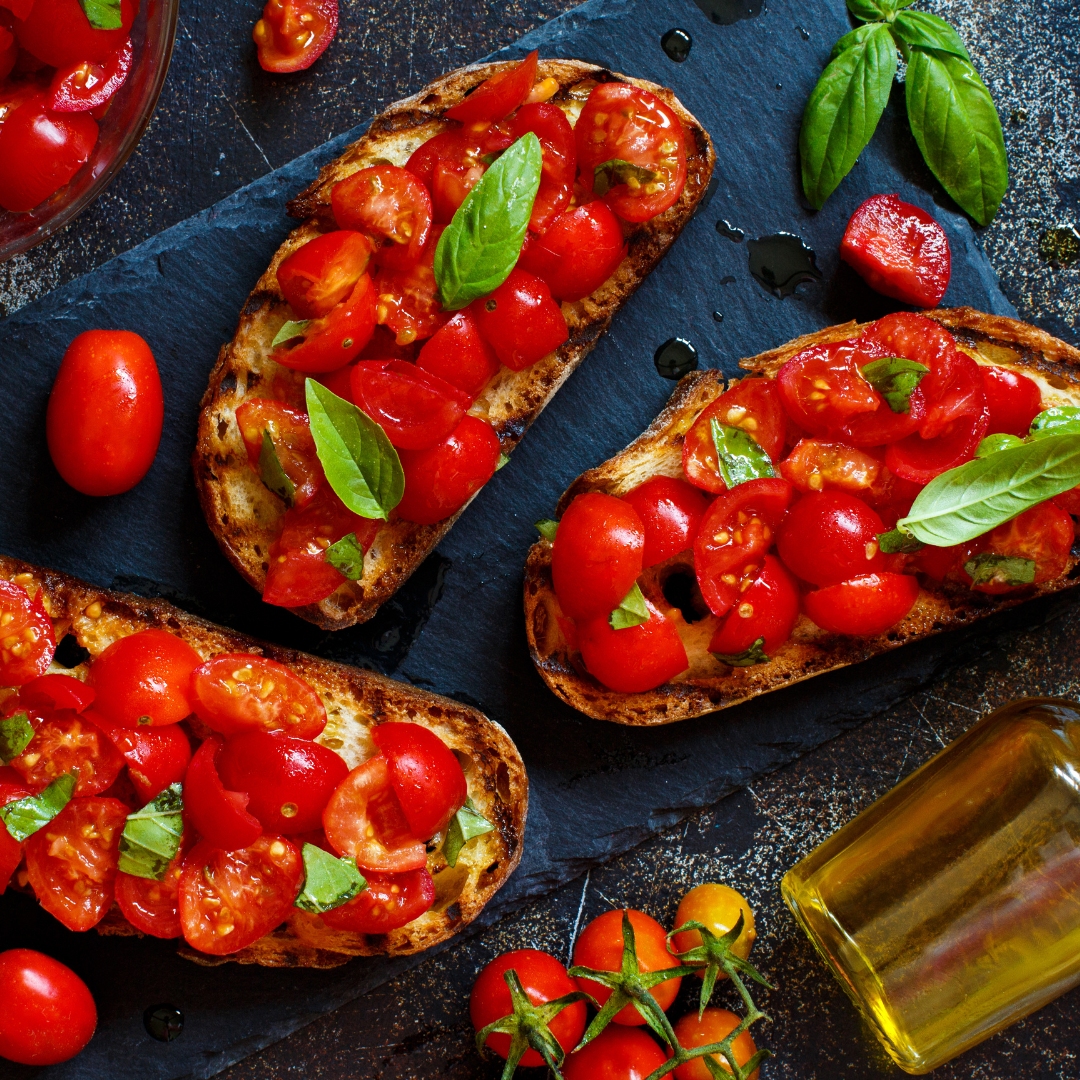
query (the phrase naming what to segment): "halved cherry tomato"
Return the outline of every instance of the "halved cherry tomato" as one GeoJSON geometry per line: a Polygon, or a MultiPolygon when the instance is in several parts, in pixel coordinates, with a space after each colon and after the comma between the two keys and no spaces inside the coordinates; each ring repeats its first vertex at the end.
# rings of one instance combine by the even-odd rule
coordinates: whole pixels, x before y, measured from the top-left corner
{"type": "MultiPolygon", "coordinates": [[[[4,893],[12,875],[18,867],[23,858],[22,845],[11,836],[3,822],[0,820],[0,896],[4,893]]],[[[0,807],[5,806],[14,801],[29,797],[35,793],[31,787],[27,786],[20,775],[9,767],[3,765],[0,769],[0,807]]]]}
{"type": "MultiPolygon", "coordinates": [[[[689,1050],[721,1042],[739,1026],[741,1018],[727,1010],[716,1008],[708,1008],[700,1015],[696,1012],[689,1013],[678,1020],[674,1026],[678,1043],[689,1050]]],[[[730,1074],[730,1068],[721,1054],[705,1056],[686,1062],[675,1069],[673,1074],[676,1080],[711,1080],[715,1074],[705,1062],[710,1062],[719,1067],[723,1074],[730,1074]]],[[[744,1031],[732,1042],[732,1051],[740,1069],[747,1064],[758,1050],[749,1031],[744,1031]]],[[[756,1068],[746,1080],[757,1080],[760,1071],[756,1068]]]]}
{"type": "Polygon", "coordinates": [[[844,443],[809,438],[800,440],[788,457],[779,463],[780,473],[802,493],[835,490],[854,495],[879,510],[886,505],[901,505],[905,510],[918,493],[919,487],[892,475],[878,456],[864,449],[857,449],[844,443]]]}
{"type": "Polygon", "coordinates": [[[861,374],[860,367],[874,358],[891,354],[872,346],[868,348],[861,339],[849,339],[844,341],[811,346],[790,359],[779,369],[776,379],[784,407],[799,428],[813,435],[836,438],[844,436],[846,423],[856,415],[876,412],[884,402],[861,374]]]}
{"type": "Polygon", "coordinates": [[[771,555],[765,555],[761,571],[748,589],[740,596],[737,604],[726,616],[709,643],[709,652],[731,658],[741,657],[749,651],[759,639],[764,639],[760,647],[768,659],[789,639],[799,614],[799,592],[796,582],[780,560],[771,555]]]}
{"type": "Polygon", "coordinates": [[[252,398],[244,401],[236,410],[236,418],[247,452],[249,463],[257,474],[261,474],[260,460],[264,433],[270,434],[279,463],[295,487],[293,504],[298,510],[308,504],[325,481],[325,477],[310,430],[309,414],[272,399],[252,398]]]}
{"type": "Polygon", "coordinates": [[[184,938],[194,949],[214,955],[230,955],[248,946],[272,930],[286,918],[302,886],[304,873],[300,848],[284,837],[263,835],[248,848],[232,851],[216,849],[204,839],[185,858],[179,886],[179,908],[184,938]]]}
{"type": "Polygon", "coordinates": [[[613,629],[606,614],[578,624],[577,638],[585,667],[602,685],[621,693],[638,693],[653,689],[685,671],[689,664],[685,650],[674,623],[646,598],[649,617],[647,622],[617,630],[613,629]]]}
{"type": "Polygon", "coordinates": [[[542,152],[542,171],[539,189],[534,201],[529,226],[534,232],[542,234],[570,203],[576,169],[576,149],[573,131],[565,114],[556,104],[524,104],[513,117],[512,136],[515,141],[529,132],[536,134],[541,144],[542,152]]]}
{"type": "Polygon", "coordinates": [[[953,423],[967,417],[977,416],[984,409],[985,397],[979,366],[971,357],[959,352],[953,363],[951,380],[937,397],[928,403],[926,415],[919,427],[919,434],[926,441],[951,432],[953,423]]]}
{"type": "Polygon", "coordinates": [[[23,21],[16,23],[16,34],[22,47],[49,66],[63,69],[85,61],[102,62],[121,47],[129,34],[139,5],[133,0],[120,0],[121,27],[109,30],[99,30],[92,27],[78,0],[34,0],[33,6],[23,21]]]}
{"type": "Polygon", "coordinates": [[[399,455],[405,478],[405,491],[397,510],[398,517],[419,524],[434,524],[453,515],[491,478],[497,468],[501,452],[500,442],[492,427],[476,416],[466,415],[451,435],[441,443],[425,450],[402,450],[399,455]]]}
{"type": "Polygon", "coordinates": [[[98,714],[94,714],[98,725],[110,738],[127,763],[129,776],[143,804],[149,802],[172,783],[182,781],[191,758],[191,748],[188,736],[179,724],[161,727],[133,729],[110,723],[98,714]]]}
{"type": "Polygon", "coordinates": [[[462,767],[453,753],[436,734],[420,724],[400,722],[389,722],[377,725],[372,732],[372,739],[386,760],[391,784],[414,836],[427,839],[442,831],[465,802],[468,792],[462,767]]]}
{"type": "Polygon", "coordinates": [[[462,101],[444,112],[445,116],[468,124],[486,121],[498,121],[508,116],[523,103],[535,81],[539,51],[534,50],[518,63],[508,66],[483,82],[462,101]]]}
{"type": "Polygon", "coordinates": [[[390,779],[390,771],[386,757],[380,753],[351,771],[331,796],[323,812],[323,822],[327,839],[338,855],[355,858],[360,869],[384,873],[399,873],[426,867],[427,859],[424,839],[413,835],[390,779]]]}
{"type": "Polygon", "coordinates": [[[400,265],[396,263],[383,265],[376,276],[374,283],[376,295],[376,320],[379,325],[385,325],[394,333],[396,344],[405,345],[429,337],[449,320],[449,314],[442,311],[433,265],[435,251],[443,229],[439,227],[433,227],[417,260],[400,265]]]}
{"type": "Polygon", "coordinates": [[[890,573],[873,573],[812,591],[803,598],[806,614],[822,629],[835,633],[856,636],[872,637],[883,633],[904,618],[912,608],[919,594],[919,584],[911,575],[890,573]]]}
{"type": "Polygon", "coordinates": [[[582,1048],[568,1055],[561,1069],[565,1080],[645,1080],[668,1059],[655,1040],[642,1030],[620,1026],[609,1026],[582,1048]]]}
{"type": "Polygon", "coordinates": [[[284,73],[307,69],[324,52],[336,33],[339,15],[338,0],[268,0],[261,17],[254,26],[252,37],[258,48],[258,60],[263,69],[275,73],[284,73]]]}
{"type": "Polygon", "coordinates": [[[373,250],[371,241],[359,231],[351,231],[353,227],[343,225],[339,230],[315,237],[288,256],[280,265],[277,272],[279,285],[286,299],[301,319],[317,319],[325,317],[338,304],[350,296],[360,278],[366,272],[373,250]]]}
{"type": "Polygon", "coordinates": [[[300,336],[277,346],[272,355],[273,359],[285,367],[307,373],[320,373],[334,370],[352,361],[369,340],[376,325],[376,290],[371,278],[366,272],[360,276],[347,299],[334,306],[327,315],[309,322],[300,336]]]}
{"type": "Polygon", "coordinates": [[[387,240],[388,246],[379,250],[379,259],[384,265],[388,258],[403,263],[417,261],[430,234],[433,214],[431,195],[414,174],[401,167],[387,164],[362,169],[334,185],[331,192],[331,203],[336,221],[341,228],[357,230],[387,240]]]}
{"type": "MultiPolygon", "coordinates": [[[[19,46],[12,31],[7,26],[0,24],[0,81],[6,79],[14,67],[19,55],[19,46]]],[[[0,115],[0,121],[2,121],[2,115],[0,115]]]]}
{"type": "Polygon", "coordinates": [[[990,420],[987,434],[1006,433],[1024,437],[1028,434],[1031,422],[1042,409],[1041,389],[1035,381],[1017,372],[999,366],[979,365],[986,404],[990,414],[990,420]]]}
{"type": "MultiPolygon", "coordinates": [[[[975,555],[986,552],[1030,560],[1036,564],[1034,585],[1061,578],[1069,568],[1070,552],[1075,535],[1072,522],[1067,512],[1051,500],[1036,505],[965,546],[961,566],[975,555]]],[[[1006,593],[1023,586],[1010,585],[1005,581],[992,580],[988,582],[970,585],[973,590],[991,594],[1006,593]]],[[[964,570],[964,580],[971,580],[964,570]]]]}
{"type": "Polygon", "coordinates": [[[56,71],[48,89],[47,108],[54,112],[77,112],[90,110],[103,105],[109,101],[126,80],[133,63],[133,48],[130,37],[116,50],[99,63],[83,61],[56,71]]]}
{"type": "Polygon", "coordinates": [[[99,655],[91,666],[89,680],[96,692],[95,708],[108,720],[127,727],[154,726],[176,723],[194,711],[189,691],[192,673],[202,662],[202,657],[182,639],[164,630],[149,629],[116,640],[99,655]]]}
{"type": "Polygon", "coordinates": [[[119,872],[115,881],[116,900],[124,917],[140,932],[162,939],[174,939],[183,935],[179,911],[179,885],[185,858],[192,845],[185,837],[177,854],[171,862],[161,880],[149,879],[119,872]]]}
{"type": "Polygon", "coordinates": [[[656,476],[634,488],[621,497],[637,512],[644,530],[643,569],[655,565],[691,547],[708,504],[706,495],[697,488],[683,480],[665,476],[656,476]]]}
{"type": "Polygon", "coordinates": [[[877,539],[885,530],[881,517],[864,502],[853,495],[841,491],[814,492],[798,500],[790,509],[777,535],[777,546],[780,557],[791,571],[803,580],[820,587],[883,570],[885,561],[877,539]]]}
{"type": "Polygon", "coordinates": [[[1080,516],[1080,487],[1077,487],[1053,497],[1053,502],[1071,515],[1076,516],[1080,516]]]}
{"type": "Polygon", "coordinates": [[[51,621],[44,608],[40,591],[32,600],[26,589],[15,583],[0,579],[0,686],[21,686],[45,673],[57,649],[51,621]]]}
{"type": "Polygon", "coordinates": [[[426,867],[401,874],[382,874],[365,871],[366,888],[345,904],[324,913],[319,918],[332,929],[368,934],[384,934],[407,925],[425,913],[434,904],[436,896],[434,881],[426,867]]]}
{"type": "Polygon", "coordinates": [[[64,774],[73,773],[77,777],[74,792],[76,796],[97,795],[111,786],[124,766],[124,760],[109,738],[93,721],[95,714],[91,710],[80,716],[69,710],[46,710],[39,716],[30,716],[36,733],[22,753],[11,760],[10,764],[31,787],[43,787],[64,774]]]}
{"type": "Polygon", "coordinates": [[[492,349],[480,334],[476,320],[469,308],[458,312],[424,344],[416,360],[416,367],[450,383],[474,400],[499,369],[499,361],[492,349]]]}
{"type": "Polygon", "coordinates": [[[924,485],[938,475],[971,459],[989,427],[989,413],[985,406],[979,414],[963,416],[951,422],[946,432],[934,438],[924,438],[919,434],[914,434],[888,446],[886,452],[886,467],[900,478],[924,485]]]}
{"type": "Polygon", "coordinates": [[[58,674],[46,674],[35,679],[21,687],[18,698],[20,707],[28,709],[70,709],[80,714],[93,702],[96,695],[93,688],[75,677],[58,674]]]}
{"type": "MultiPolygon", "coordinates": [[[[415,151],[405,166],[432,194],[432,210],[434,222],[444,225],[448,224],[468,193],[486,171],[485,152],[478,137],[470,137],[470,133],[455,129],[443,132],[426,141],[415,151]]],[[[507,134],[505,146],[511,142],[507,134]]]]}
{"type": "Polygon", "coordinates": [[[32,835],[25,843],[28,878],[41,906],[69,929],[79,931],[91,929],[104,917],[114,899],[114,884],[118,863],[120,838],[128,816],[128,808],[116,798],[73,798],[55,818],[32,835]]]}
{"type": "Polygon", "coordinates": [[[190,761],[183,783],[184,810],[187,817],[204,840],[222,850],[236,850],[249,847],[263,832],[262,824],[247,809],[250,798],[248,791],[227,790],[216,768],[216,758],[224,743],[215,736],[211,736],[204,741],[190,761]]]}
{"type": "Polygon", "coordinates": [[[516,267],[503,284],[488,296],[474,301],[471,307],[481,334],[492,347],[501,362],[513,371],[525,370],[569,340],[569,332],[560,307],[551,297],[549,289],[544,282],[516,267]]]}

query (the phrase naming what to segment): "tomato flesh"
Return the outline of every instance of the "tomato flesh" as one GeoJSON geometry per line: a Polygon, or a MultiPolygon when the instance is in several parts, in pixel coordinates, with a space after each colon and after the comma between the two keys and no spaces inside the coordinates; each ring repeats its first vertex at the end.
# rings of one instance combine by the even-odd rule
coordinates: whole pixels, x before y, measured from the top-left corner
{"type": "Polygon", "coordinates": [[[124,759],[107,736],[93,721],[95,714],[87,711],[82,717],[70,710],[43,710],[40,716],[30,716],[36,733],[22,753],[11,760],[10,764],[31,787],[42,788],[62,775],[73,773],[77,778],[74,792],[76,796],[97,795],[111,786],[123,768],[124,759]]]}
{"type": "Polygon", "coordinates": [[[458,312],[423,345],[416,360],[416,367],[451,384],[474,400],[499,369],[499,361],[491,347],[480,334],[476,319],[468,308],[458,312]]]}
{"type": "Polygon", "coordinates": [[[366,272],[373,250],[370,240],[359,231],[352,231],[350,227],[343,226],[339,230],[315,237],[289,255],[278,267],[277,275],[280,289],[300,319],[319,319],[325,317],[338,304],[350,296],[361,276],[366,272]]]}
{"type": "Polygon", "coordinates": [[[876,357],[890,354],[879,350],[868,355],[860,338],[833,343],[811,346],[786,362],[777,373],[776,381],[786,411],[801,429],[813,435],[836,438],[845,436],[845,424],[855,415],[875,412],[881,405],[880,397],[861,374],[860,367],[876,357]]]}
{"type": "Polygon", "coordinates": [[[656,476],[621,496],[637,513],[644,531],[644,544],[642,554],[642,568],[648,568],[690,548],[697,533],[703,516],[708,507],[708,501],[704,493],[686,481],[665,476],[656,476]]]}
{"type": "Polygon", "coordinates": [[[21,687],[18,698],[20,707],[30,709],[50,708],[55,709],[71,709],[80,714],[94,701],[95,693],[92,687],[76,678],[59,674],[46,674],[35,679],[21,687]]]}
{"type": "Polygon", "coordinates": [[[919,594],[919,585],[915,578],[909,575],[884,572],[866,575],[812,591],[803,598],[806,614],[822,629],[835,633],[856,636],[872,637],[883,633],[904,618],[912,608],[919,594]]]}
{"type": "Polygon", "coordinates": [[[300,335],[279,345],[272,354],[274,360],[287,368],[307,373],[320,373],[332,371],[345,365],[355,358],[371,338],[376,324],[376,291],[370,275],[365,273],[360,275],[347,298],[333,307],[326,315],[309,322],[300,335]]]}
{"type": "Polygon", "coordinates": [[[799,594],[796,582],[780,560],[773,555],[766,555],[761,571],[748,589],[741,595],[737,604],[726,616],[709,643],[709,652],[724,657],[734,658],[742,656],[760,639],[764,639],[760,648],[770,658],[790,637],[799,614],[799,594]]]}
{"type": "Polygon", "coordinates": [[[98,725],[109,737],[126,762],[129,776],[143,804],[148,803],[170,785],[183,780],[191,757],[191,746],[187,735],[180,725],[170,725],[162,727],[133,729],[110,723],[97,713],[96,718],[98,725]]]}
{"type": "Polygon", "coordinates": [[[182,843],[181,848],[166,870],[162,880],[149,879],[118,872],[115,884],[116,900],[124,917],[140,932],[162,939],[175,939],[183,935],[179,911],[179,884],[187,851],[191,845],[182,843]]]}
{"type": "Polygon", "coordinates": [[[191,759],[183,782],[184,812],[194,827],[212,846],[225,850],[236,850],[248,847],[263,833],[262,825],[247,809],[250,796],[245,792],[226,789],[217,770],[216,759],[222,748],[223,742],[216,737],[210,737],[203,742],[191,759]]]}
{"type": "Polygon", "coordinates": [[[101,62],[83,61],[55,72],[48,90],[47,108],[54,112],[77,112],[90,110],[106,104],[125,82],[133,63],[133,47],[129,37],[120,47],[101,62]]]}
{"type": "Polygon", "coordinates": [[[538,60],[538,51],[534,50],[518,63],[495,74],[481,84],[461,102],[447,110],[444,116],[467,124],[487,121],[498,121],[508,116],[523,103],[535,80],[538,60]]]}
{"type": "Polygon", "coordinates": [[[236,410],[236,417],[251,468],[261,476],[261,458],[264,433],[269,433],[280,465],[294,485],[293,506],[299,509],[308,504],[326,479],[318,457],[307,413],[291,408],[276,400],[253,398],[244,401],[236,410]]]}
{"type": "Polygon", "coordinates": [[[339,17],[338,0],[268,0],[261,17],[254,26],[252,37],[258,49],[258,60],[263,69],[275,73],[284,73],[307,69],[325,51],[336,32],[339,17]]]}
{"type": "Polygon", "coordinates": [[[924,485],[936,476],[973,458],[978,445],[985,436],[989,425],[989,412],[984,408],[978,414],[961,417],[950,424],[946,432],[933,438],[924,438],[916,433],[888,446],[885,459],[886,467],[899,478],[924,485]]]}
{"type": "Polygon", "coordinates": [[[398,874],[382,874],[365,871],[366,888],[346,904],[321,914],[320,919],[332,929],[368,934],[384,934],[408,925],[432,907],[436,897],[434,881],[426,868],[398,874]]]}
{"type": "Polygon", "coordinates": [[[886,530],[880,516],[861,500],[845,492],[832,491],[812,493],[798,500],[790,510],[777,535],[777,547],[784,564],[803,580],[822,587],[885,569],[877,537],[886,530]]]}
{"type": "Polygon", "coordinates": [[[392,165],[379,165],[360,170],[334,186],[331,192],[331,203],[336,221],[341,228],[357,230],[383,239],[388,244],[378,252],[382,263],[389,259],[413,262],[418,260],[430,234],[433,215],[431,195],[415,175],[403,168],[392,165]]]}
{"type": "Polygon", "coordinates": [[[0,686],[21,686],[44,674],[52,660],[57,648],[51,621],[44,608],[41,593],[32,599],[26,589],[12,582],[0,579],[0,686]]]}
{"type": "Polygon", "coordinates": [[[617,630],[612,628],[607,614],[578,624],[577,635],[578,643],[586,669],[604,686],[621,693],[637,693],[653,689],[669,681],[687,669],[689,664],[685,649],[673,621],[646,599],[649,617],[647,622],[617,630]]]}

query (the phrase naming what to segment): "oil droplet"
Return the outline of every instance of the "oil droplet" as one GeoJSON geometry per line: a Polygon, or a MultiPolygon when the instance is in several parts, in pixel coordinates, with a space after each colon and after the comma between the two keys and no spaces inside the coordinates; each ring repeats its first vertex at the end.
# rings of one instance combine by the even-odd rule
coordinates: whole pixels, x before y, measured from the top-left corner
{"type": "Polygon", "coordinates": [[[695,0],[698,6],[710,19],[714,23],[721,25],[731,25],[740,20],[755,17],[763,12],[766,8],[764,0],[695,0]]]}
{"type": "Polygon", "coordinates": [[[661,45],[668,58],[675,62],[681,63],[688,59],[692,45],[692,39],[689,33],[680,28],[673,28],[665,33],[661,39],[661,45]]]}
{"type": "Polygon", "coordinates": [[[783,84],[779,82],[778,81],[775,85],[777,90],[782,90],[783,88],[783,84]]]}
{"type": "Polygon", "coordinates": [[[720,285],[725,286],[730,284],[735,283],[736,279],[733,275],[728,275],[720,280],[720,285]]]}
{"type": "Polygon", "coordinates": [[[722,323],[724,318],[724,314],[719,311],[713,311],[713,319],[718,323],[722,323]]]}
{"type": "Polygon", "coordinates": [[[796,28],[801,37],[804,41],[808,41],[810,38],[810,32],[801,26],[797,26],[796,28]]]}
{"type": "Polygon", "coordinates": [[[1017,125],[1021,125],[1026,122],[1028,118],[1028,114],[1026,110],[1022,108],[1018,108],[1011,111],[1010,118],[1013,124],[1017,125]]]}
{"type": "Polygon", "coordinates": [[[1040,237],[1039,254],[1043,261],[1063,266],[1070,266],[1080,258],[1080,234],[1075,227],[1070,225],[1045,230],[1040,237]]]}
{"type": "Polygon", "coordinates": [[[174,1006],[167,1004],[161,1004],[146,1009],[144,1013],[144,1026],[147,1032],[154,1038],[163,1042],[170,1042],[179,1037],[182,1032],[184,1024],[184,1018],[181,1010],[174,1006]]]}
{"type": "Polygon", "coordinates": [[[672,338],[662,344],[654,355],[654,363],[658,374],[667,379],[678,380],[698,367],[696,348],[688,341],[681,338],[672,338]]]}
{"type": "Polygon", "coordinates": [[[747,241],[750,274],[768,291],[779,299],[793,294],[800,283],[822,280],[822,273],[817,269],[815,253],[799,237],[792,234],[783,232],[747,241]]]}
{"type": "Polygon", "coordinates": [[[745,233],[740,229],[732,225],[726,220],[721,220],[716,223],[716,229],[719,234],[734,242],[741,242],[745,237],[745,233]]]}
{"type": "Polygon", "coordinates": [[[696,216],[706,210],[711,202],[719,185],[719,177],[714,176],[710,180],[705,193],[693,211],[693,216],[696,216]]]}

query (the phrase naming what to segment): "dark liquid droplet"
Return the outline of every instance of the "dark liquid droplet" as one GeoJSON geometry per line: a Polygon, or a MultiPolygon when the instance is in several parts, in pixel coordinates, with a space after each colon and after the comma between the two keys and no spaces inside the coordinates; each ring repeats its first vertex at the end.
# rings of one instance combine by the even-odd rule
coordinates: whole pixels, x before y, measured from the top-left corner
{"type": "Polygon", "coordinates": [[[783,84],[779,82],[778,81],[775,85],[777,90],[782,90],[783,88],[783,84]]]}
{"type": "Polygon", "coordinates": [[[720,280],[720,285],[725,286],[730,284],[735,283],[736,279],[733,275],[728,275],[720,280]]]}
{"type": "Polygon", "coordinates": [[[1020,125],[1026,122],[1028,118],[1028,114],[1026,110],[1022,108],[1018,108],[1011,111],[1010,118],[1013,124],[1020,125]]]}
{"type": "Polygon", "coordinates": [[[734,242],[741,242],[745,237],[745,233],[725,220],[716,222],[716,229],[719,234],[734,242]]]}
{"type": "Polygon", "coordinates": [[[694,217],[706,210],[711,202],[719,185],[719,177],[714,176],[710,180],[705,193],[697,205],[693,213],[694,217]]]}
{"type": "Polygon", "coordinates": [[[780,233],[747,241],[750,272],[764,288],[778,298],[793,295],[799,283],[821,281],[822,273],[817,269],[815,253],[797,236],[787,233],[780,233]]]}
{"type": "Polygon", "coordinates": [[[657,371],[662,377],[673,380],[678,380],[698,367],[696,348],[689,342],[680,338],[672,338],[662,344],[657,350],[654,356],[654,363],[657,371]]]}
{"type": "Polygon", "coordinates": [[[673,61],[679,63],[684,62],[689,56],[692,45],[692,39],[689,33],[680,28],[673,28],[665,33],[661,39],[661,46],[668,57],[673,61]]]}
{"type": "Polygon", "coordinates": [[[1080,234],[1074,226],[1046,229],[1040,237],[1039,248],[1040,258],[1046,262],[1064,266],[1069,266],[1077,262],[1080,257],[1080,234]]]}
{"type": "Polygon", "coordinates": [[[796,28],[804,41],[808,41],[810,38],[810,32],[801,26],[797,26],[796,28]]]}
{"type": "Polygon", "coordinates": [[[174,1006],[166,1004],[149,1007],[144,1013],[144,1025],[147,1032],[154,1038],[163,1042],[170,1042],[179,1037],[182,1032],[184,1024],[184,1019],[182,1011],[174,1006]]]}
{"type": "Polygon", "coordinates": [[[754,17],[767,10],[764,0],[695,0],[698,6],[710,19],[714,23],[721,25],[731,25],[738,21],[754,17]]]}
{"type": "Polygon", "coordinates": [[[713,319],[718,323],[722,323],[724,318],[724,314],[719,311],[713,311],[713,319]]]}

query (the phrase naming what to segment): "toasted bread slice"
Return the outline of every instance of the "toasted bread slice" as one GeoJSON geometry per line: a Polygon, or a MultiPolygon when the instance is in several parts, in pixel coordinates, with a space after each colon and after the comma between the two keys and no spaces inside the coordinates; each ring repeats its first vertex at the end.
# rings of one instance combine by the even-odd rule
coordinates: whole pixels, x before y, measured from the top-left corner
{"type": "MultiPolygon", "coordinates": [[[[673,681],[645,693],[627,694],[610,691],[589,675],[560,628],[562,613],[552,587],[550,542],[543,538],[531,548],[526,565],[524,597],[527,633],[533,662],[550,688],[572,707],[590,716],[629,725],[659,725],[706,714],[947,629],[957,627],[1027,599],[1074,587],[1075,558],[1063,578],[995,597],[963,588],[923,589],[907,618],[880,636],[864,639],[830,634],[801,615],[792,636],[768,663],[742,668],[728,667],[708,653],[708,644],[720,621],[712,614],[690,624],[664,597],[663,586],[673,575],[686,574],[694,580],[693,552],[687,551],[645,571],[641,589],[649,599],[674,620],[690,661],[689,669],[673,681]]],[[[1014,369],[1034,379],[1042,388],[1044,405],[1080,405],[1080,350],[1022,322],[960,308],[926,313],[955,334],[959,347],[980,362],[1014,369]]],[[[578,477],[562,495],[556,516],[560,516],[578,494],[594,490],[620,496],[656,474],[682,477],[682,439],[703,409],[725,390],[723,375],[715,369],[691,373],[681,380],[667,406],[645,432],[618,455],[578,477]]],[[[786,361],[811,345],[843,340],[856,335],[864,327],[852,322],[795,339],[785,345],[740,363],[752,374],[772,378],[786,361]]]]}
{"type": "MultiPolygon", "coordinates": [[[[403,166],[418,146],[449,126],[443,113],[504,64],[482,64],[451,73],[378,116],[365,135],[336,160],[323,168],[317,180],[290,204],[290,214],[305,220],[282,246],[246,302],[234,340],[222,348],[202,404],[193,468],[205,516],[223,552],[249,583],[262,593],[265,584],[268,551],[285,508],[281,499],[266,489],[249,465],[235,416],[236,409],[248,397],[279,397],[303,407],[303,375],[281,367],[270,358],[272,340],[291,314],[277,282],[277,269],[283,259],[318,234],[335,228],[329,204],[332,185],[362,168],[384,161],[403,166]]],[[[715,159],[710,137],[670,90],[578,61],[541,60],[537,78],[556,78],[560,89],[553,99],[574,123],[594,82],[625,81],[655,93],[678,114],[687,131],[688,175],[684,191],[671,209],[628,232],[628,254],[612,277],[589,296],[561,306],[571,335],[565,345],[522,372],[501,368],[469,411],[493,424],[505,454],[510,452],[561,385],[592,348],[616,312],[668,250],[706,192],[715,159]]],[[[395,519],[381,528],[365,558],[362,580],[346,583],[320,604],[294,609],[298,615],[327,629],[340,629],[368,619],[408,578],[458,519],[456,514],[440,523],[422,526],[395,519]]]]}
{"type": "MultiPolygon", "coordinates": [[[[439,849],[429,852],[428,865],[437,889],[434,907],[407,926],[382,936],[330,930],[319,917],[294,908],[288,922],[246,949],[226,957],[210,957],[180,944],[182,953],[206,965],[234,961],[270,966],[333,967],[355,956],[412,954],[443,941],[470,923],[516,867],[522,855],[529,786],[521,757],[505,730],[477,710],[386,677],[261,642],[190,615],[163,601],[99,589],[67,576],[0,555],[0,578],[15,581],[36,596],[40,590],[58,642],[69,633],[91,656],[71,671],[54,664],[56,671],[84,678],[94,657],[119,638],[151,627],[167,630],[186,641],[205,657],[228,652],[255,652],[287,665],[314,688],[324,702],[330,720],[317,741],[337,751],[352,768],[376,752],[369,733],[376,724],[388,721],[407,721],[424,725],[437,734],[462,762],[471,799],[479,812],[496,826],[492,832],[472,840],[462,849],[455,868],[449,868],[439,849]]],[[[138,934],[115,906],[98,929],[103,933],[138,934]]]]}

